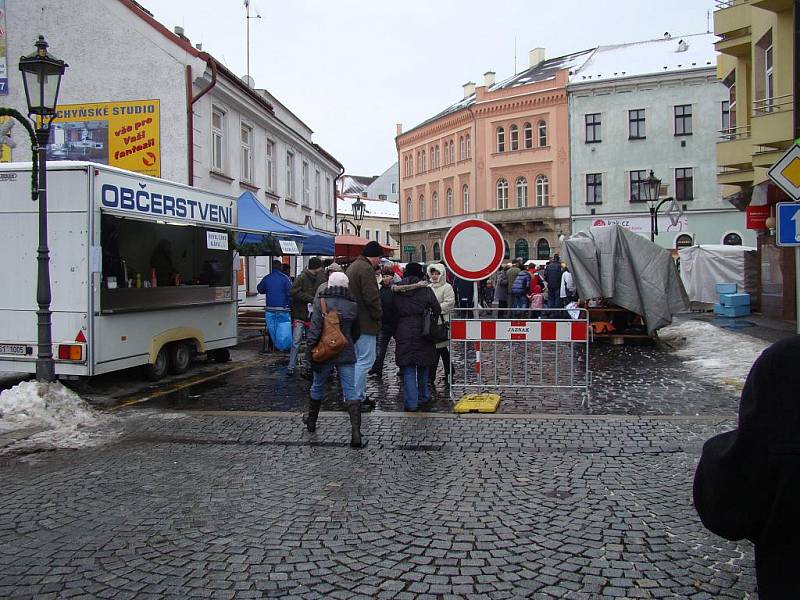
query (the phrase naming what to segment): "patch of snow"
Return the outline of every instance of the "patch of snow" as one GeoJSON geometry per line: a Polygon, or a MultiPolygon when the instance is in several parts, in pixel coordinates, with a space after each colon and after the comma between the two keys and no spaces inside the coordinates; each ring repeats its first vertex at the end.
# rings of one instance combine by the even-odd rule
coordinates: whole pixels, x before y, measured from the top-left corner
{"type": "Polygon", "coordinates": [[[6,449],[35,448],[54,449],[52,448],[77,448],[98,445],[114,432],[116,419],[98,412],[90,406],[77,394],[60,383],[42,383],[34,381],[26,381],[0,393],[0,432],[19,429],[38,428],[44,430],[11,446],[6,449]]]}
{"type": "Polygon", "coordinates": [[[673,348],[675,354],[684,359],[688,369],[694,374],[710,381],[741,389],[754,362],[769,343],[749,336],[731,332],[702,321],[690,320],[659,329],[659,339],[673,348]]]}

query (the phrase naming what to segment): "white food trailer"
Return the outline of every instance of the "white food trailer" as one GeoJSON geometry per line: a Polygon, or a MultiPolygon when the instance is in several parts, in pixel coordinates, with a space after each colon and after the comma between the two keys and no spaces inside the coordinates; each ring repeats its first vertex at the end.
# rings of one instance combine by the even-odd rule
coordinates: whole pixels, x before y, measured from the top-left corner
{"type": "MultiPolygon", "coordinates": [[[[48,237],[52,299],[52,342],[57,376],[90,376],[142,365],[149,377],[156,380],[169,371],[177,373],[188,369],[193,353],[208,353],[217,360],[228,360],[228,348],[237,344],[237,282],[233,248],[228,238],[237,221],[237,199],[99,164],[66,161],[48,163],[48,237]]],[[[0,254],[4,262],[2,284],[0,288],[0,371],[35,372],[37,345],[36,291],[37,287],[38,203],[31,200],[31,163],[0,164],[0,254]]]]}

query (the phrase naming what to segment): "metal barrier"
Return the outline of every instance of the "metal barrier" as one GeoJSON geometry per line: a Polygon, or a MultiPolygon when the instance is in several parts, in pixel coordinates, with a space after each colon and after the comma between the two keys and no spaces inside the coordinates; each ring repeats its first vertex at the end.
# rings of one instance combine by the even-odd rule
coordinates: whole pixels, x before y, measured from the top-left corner
{"type": "Polygon", "coordinates": [[[487,309],[483,308],[478,310],[458,309],[453,311],[450,324],[451,385],[450,391],[452,401],[455,388],[484,388],[491,391],[507,388],[538,388],[583,390],[586,403],[591,377],[589,366],[589,341],[590,333],[587,309],[487,309]],[[539,313],[542,318],[534,318],[539,313]]]}

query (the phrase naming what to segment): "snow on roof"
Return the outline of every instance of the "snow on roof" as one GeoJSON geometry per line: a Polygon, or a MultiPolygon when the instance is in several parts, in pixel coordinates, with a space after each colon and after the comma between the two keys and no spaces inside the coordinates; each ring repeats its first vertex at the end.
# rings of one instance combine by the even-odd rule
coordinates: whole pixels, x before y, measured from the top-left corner
{"type": "MultiPolygon", "coordinates": [[[[364,213],[365,217],[399,219],[399,208],[398,203],[386,200],[373,200],[362,198],[361,200],[366,204],[364,213]]],[[[356,198],[346,197],[337,197],[337,213],[342,214],[352,214],[352,205],[356,200],[356,198]]]]}
{"type": "Polygon", "coordinates": [[[681,36],[666,36],[660,39],[631,43],[598,47],[589,59],[571,74],[570,83],[574,84],[645,75],[712,68],[716,68],[716,53],[714,47],[716,36],[712,33],[704,33],[681,36]]]}

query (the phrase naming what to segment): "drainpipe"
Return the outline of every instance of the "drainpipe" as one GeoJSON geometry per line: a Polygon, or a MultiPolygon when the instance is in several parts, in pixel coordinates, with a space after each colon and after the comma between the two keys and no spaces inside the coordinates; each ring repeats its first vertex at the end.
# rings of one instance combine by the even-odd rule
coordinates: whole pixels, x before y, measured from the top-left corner
{"type": "MultiPolygon", "coordinates": [[[[342,166],[338,175],[334,179],[333,183],[334,203],[334,212],[333,216],[334,220],[334,238],[338,233],[338,225],[337,220],[338,206],[336,190],[337,190],[337,183],[340,178],[344,176],[345,170],[342,166]]],[[[335,250],[334,252],[334,259],[335,257],[335,250]]]]}
{"type": "Polygon", "coordinates": [[[202,90],[195,96],[193,96],[192,77],[192,70],[191,65],[186,65],[186,89],[187,111],[187,132],[188,150],[187,154],[188,166],[188,185],[194,186],[194,147],[193,106],[198,100],[212,89],[217,84],[217,69],[215,61],[208,53],[203,52],[198,55],[208,64],[211,69],[211,81],[207,87],[202,90]]]}

